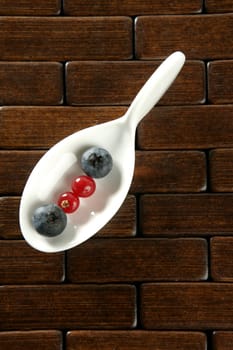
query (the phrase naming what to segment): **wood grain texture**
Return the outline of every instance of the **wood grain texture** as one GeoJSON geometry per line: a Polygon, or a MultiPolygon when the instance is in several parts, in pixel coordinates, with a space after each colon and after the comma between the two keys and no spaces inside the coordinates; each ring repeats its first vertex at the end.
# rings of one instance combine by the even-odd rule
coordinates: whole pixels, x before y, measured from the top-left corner
{"type": "Polygon", "coordinates": [[[215,331],[213,335],[213,350],[230,350],[232,349],[233,337],[233,332],[229,331],[215,331]]]}
{"type": "Polygon", "coordinates": [[[0,20],[0,41],[1,59],[12,61],[21,60],[26,61],[37,60],[60,61],[84,59],[128,59],[132,57],[132,20],[127,17],[80,17],[76,18],[56,17],[2,17],[0,20]],[[111,42],[111,50],[109,50],[109,42],[111,42]]]}
{"type": "Polygon", "coordinates": [[[210,169],[210,182],[212,191],[217,192],[233,192],[233,149],[217,149],[210,152],[209,160],[210,164],[209,163],[210,169]]]}
{"type": "Polygon", "coordinates": [[[224,330],[232,327],[233,317],[233,286],[229,283],[224,284],[218,283],[160,283],[155,284],[147,284],[143,285],[141,291],[142,295],[141,302],[142,324],[147,329],[185,329],[189,330],[214,329],[224,330]]]}
{"type": "Polygon", "coordinates": [[[233,262],[232,264],[233,258],[233,237],[212,237],[211,240],[211,275],[213,279],[213,280],[217,281],[232,282],[233,280],[233,262]]]}
{"type": "Polygon", "coordinates": [[[63,281],[64,279],[65,268],[64,253],[48,254],[44,254],[35,250],[28,246],[28,244],[23,241],[0,241],[0,284],[14,284],[49,283],[58,283],[63,281]]]}
{"type": "Polygon", "coordinates": [[[0,147],[4,149],[47,149],[65,137],[75,132],[93,125],[102,123],[120,117],[125,113],[126,109],[125,107],[76,107],[53,106],[55,107],[47,106],[14,106],[0,107],[0,147]]]}
{"type": "Polygon", "coordinates": [[[137,0],[122,0],[119,7],[118,0],[114,0],[110,2],[107,0],[98,0],[96,1],[92,0],[87,3],[85,0],[64,0],[64,10],[65,14],[73,16],[104,16],[127,15],[133,16],[138,15],[165,14],[184,13],[199,13],[202,9],[202,2],[199,0],[197,0],[190,2],[183,0],[182,1],[176,0],[171,3],[165,3],[161,0],[154,1],[152,0],[147,0],[143,1],[137,0]]]}
{"type": "Polygon", "coordinates": [[[63,342],[62,337],[62,332],[54,330],[40,331],[27,331],[20,331],[4,332],[0,332],[0,348],[3,350],[23,350],[27,349],[42,350],[61,350],[63,342]]]}
{"type": "Polygon", "coordinates": [[[28,0],[0,0],[0,15],[5,15],[10,16],[18,15],[22,16],[29,15],[42,16],[53,15],[57,15],[60,13],[61,7],[60,0],[32,0],[34,1],[28,0]]]}
{"type": "Polygon", "coordinates": [[[232,194],[218,194],[204,193],[202,194],[150,195],[142,195],[140,202],[140,223],[141,229],[144,235],[153,236],[170,236],[183,235],[187,236],[200,235],[213,235],[215,234],[228,235],[233,235],[233,210],[232,206],[233,196],[232,194]]]}
{"type": "Polygon", "coordinates": [[[218,59],[233,58],[233,52],[232,42],[233,30],[232,24],[233,18],[232,13],[219,15],[171,16],[141,16],[136,19],[136,56],[140,59],[160,59],[166,57],[167,53],[178,50],[182,50],[189,59],[218,59]]]}
{"type": "Polygon", "coordinates": [[[22,236],[19,230],[19,205],[20,197],[7,196],[5,197],[0,197],[0,239],[11,239],[22,238],[22,236]]]}
{"type": "Polygon", "coordinates": [[[233,105],[205,105],[201,106],[163,106],[154,108],[145,119],[143,119],[138,128],[137,139],[139,148],[144,150],[167,149],[209,149],[219,147],[233,147],[233,105]]]}
{"type": "MultiPolygon", "coordinates": [[[[160,62],[153,61],[145,62],[135,61],[125,62],[103,61],[99,62],[97,61],[89,62],[70,62],[66,64],[67,103],[71,105],[126,105],[130,104],[138,91],[158,66],[160,62]]],[[[186,63],[182,71],[173,85],[160,101],[160,104],[172,105],[187,104],[202,104],[205,100],[205,68],[203,62],[197,61],[191,61],[186,63]]]]}
{"type": "Polygon", "coordinates": [[[185,350],[189,349],[196,350],[206,350],[206,337],[204,333],[198,332],[178,332],[170,331],[172,332],[146,331],[141,330],[126,332],[128,331],[74,331],[69,332],[66,337],[67,343],[67,350],[94,350],[100,348],[103,350],[115,349],[124,350],[140,350],[144,349],[149,350],[153,350],[157,349],[162,350],[185,350]]]}
{"type": "Polygon", "coordinates": [[[218,13],[229,12],[233,12],[233,4],[231,0],[223,0],[219,1],[213,0],[205,0],[205,7],[207,11],[207,12],[212,13],[218,13]]]}
{"type": "Polygon", "coordinates": [[[62,64],[54,62],[0,62],[0,105],[60,105],[63,101],[63,72],[62,64]]]}
{"type": "MultiPolygon", "coordinates": [[[[110,221],[110,222],[99,231],[97,235],[100,237],[130,237],[136,235],[136,201],[134,196],[128,195],[118,212],[110,221]],[[119,226],[119,222],[121,223],[119,226]]],[[[20,231],[18,218],[19,214],[19,209],[20,197],[6,196],[0,198],[0,239],[22,239],[23,237],[20,231]]]]}
{"type": "Polygon", "coordinates": [[[182,280],[191,281],[205,280],[208,274],[207,247],[207,242],[203,239],[136,239],[128,238],[130,239],[94,239],[68,252],[67,258],[68,268],[67,275],[69,280],[73,283],[97,283],[120,282],[135,282],[165,280],[175,281],[182,280]]]}
{"type": "Polygon", "coordinates": [[[61,328],[71,329],[78,328],[101,329],[113,329],[118,328],[125,329],[129,329],[135,326],[136,309],[135,298],[135,287],[128,285],[62,285],[22,286],[0,286],[0,314],[1,312],[0,327],[1,330],[50,329],[57,329],[61,328]]]}
{"type": "Polygon", "coordinates": [[[204,152],[194,151],[138,151],[136,154],[136,161],[133,181],[131,186],[131,190],[133,193],[137,192],[144,193],[151,192],[149,193],[159,192],[163,193],[172,192],[200,192],[205,190],[206,186],[206,174],[205,163],[206,161],[204,152]]]}
{"type": "Polygon", "coordinates": [[[26,152],[28,151],[0,151],[0,194],[14,194],[16,195],[21,194],[27,179],[33,168],[37,162],[45,152],[40,151],[26,152]]]}
{"type": "MultiPolygon", "coordinates": [[[[232,73],[233,67],[233,60],[225,60],[227,61],[222,61],[210,62],[208,65],[208,97],[211,103],[219,104],[224,103],[233,103],[233,89],[232,91],[233,81],[232,73]]],[[[232,20],[233,23],[233,17],[232,20]]]]}

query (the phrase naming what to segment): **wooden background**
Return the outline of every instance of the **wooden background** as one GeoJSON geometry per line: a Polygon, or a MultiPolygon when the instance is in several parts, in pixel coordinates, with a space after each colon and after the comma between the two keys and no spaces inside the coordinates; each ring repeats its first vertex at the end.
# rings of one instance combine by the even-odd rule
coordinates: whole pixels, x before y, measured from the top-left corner
{"type": "Polygon", "coordinates": [[[176,0],[168,2],[160,0],[64,0],[62,4],[59,0],[0,0],[0,256],[0,350],[7,350],[184,350],[233,350],[233,65],[233,0],[176,0]],[[135,175],[128,197],[117,215],[97,236],[80,246],[64,253],[46,254],[35,251],[23,241],[18,225],[18,208],[21,193],[28,175],[37,161],[50,146],[65,136],[85,127],[121,116],[140,87],[163,59],[175,50],[181,50],[187,55],[187,62],[176,82],[138,128],[135,175]]]}

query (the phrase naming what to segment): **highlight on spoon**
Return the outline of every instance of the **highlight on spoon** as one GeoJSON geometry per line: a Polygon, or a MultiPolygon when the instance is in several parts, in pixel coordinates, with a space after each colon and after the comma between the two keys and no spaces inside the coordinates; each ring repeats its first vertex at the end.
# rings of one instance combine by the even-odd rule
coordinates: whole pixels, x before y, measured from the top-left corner
{"type": "Polygon", "coordinates": [[[133,178],[135,158],[135,134],[136,128],[141,119],[150,111],[163,95],[175,79],[183,66],[185,59],[184,53],[175,52],[166,59],[152,75],[136,96],[125,115],[112,121],[87,128],[70,135],[53,146],[38,162],[29,176],[21,198],[19,214],[20,227],[25,240],[34,248],[44,252],[57,252],[69,249],[87,240],[95,234],[110,221],[119,209],[128,193],[133,178]]]}

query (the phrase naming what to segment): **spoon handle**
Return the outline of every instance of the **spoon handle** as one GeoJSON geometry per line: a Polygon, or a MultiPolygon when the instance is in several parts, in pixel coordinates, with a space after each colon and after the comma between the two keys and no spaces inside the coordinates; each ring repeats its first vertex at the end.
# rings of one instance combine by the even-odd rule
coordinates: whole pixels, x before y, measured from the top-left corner
{"type": "Polygon", "coordinates": [[[185,56],[182,52],[178,51],[170,55],[156,70],[147,81],[138,93],[134,99],[125,115],[128,120],[132,126],[136,128],[138,124],[141,120],[154,106],[160,99],[173,82],[177,76],[184,64],[185,60],[185,56]]]}

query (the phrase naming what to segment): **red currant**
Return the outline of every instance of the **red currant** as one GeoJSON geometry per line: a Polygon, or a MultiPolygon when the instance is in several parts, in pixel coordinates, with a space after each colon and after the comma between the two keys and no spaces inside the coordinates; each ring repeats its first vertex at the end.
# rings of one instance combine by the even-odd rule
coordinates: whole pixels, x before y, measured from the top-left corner
{"type": "Polygon", "coordinates": [[[95,181],[91,177],[87,176],[82,176],[78,177],[73,181],[72,185],[72,189],[75,194],[80,197],[88,197],[92,195],[95,191],[96,187],[95,181]]]}
{"type": "Polygon", "coordinates": [[[79,198],[78,198],[73,194],[75,193],[70,192],[66,192],[62,194],[61,194],[58,199],[58,204],[62,210],[66,213],[72,213],[76,210],[78,209],[79,205],[79,198]]]}

